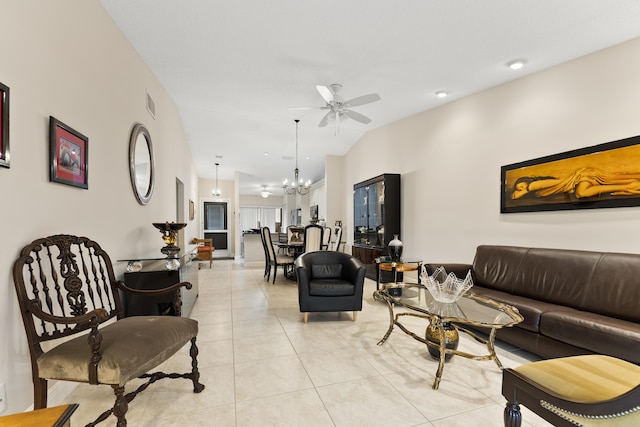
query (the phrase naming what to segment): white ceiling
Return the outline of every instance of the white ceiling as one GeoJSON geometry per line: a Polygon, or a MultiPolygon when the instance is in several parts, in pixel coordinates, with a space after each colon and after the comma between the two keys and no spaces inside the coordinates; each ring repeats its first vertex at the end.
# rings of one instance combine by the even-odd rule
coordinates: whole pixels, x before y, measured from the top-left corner
{"type": "Polygon", "coordinates": [[[295,149],[295,119],[299,119],[299,162],[301,178],[323,179],[325,155],[343,155],[365,133],[380,126],[595,51],[640,36],[640,0],[334,0],[312,1],[290,0],[251,0],[231,1],[209,0],[99,0],[177,105],[199,177],[215,180],[215,162],[219,162],[219,180],[233,179],[236,171],[241,173],[241,194],[258,194],[264,184],[277,195],[284,178],[293,176],[295,149]],[[367,126],[353,121],[343,122],[337,137],[333,126],[317,127],[325,111],[290,111],[288,107],[325,105],[315,86],[342,83],[341,95],[346,99],[376,92],[382,100],[353,109],[373,119],[367,126]],[[510,70],[504,63],[516,58],[527,58],[527,65],[519,71],[510,70]],[[444,100],[434,96],[438,89],[451,92],[444,100]]]}

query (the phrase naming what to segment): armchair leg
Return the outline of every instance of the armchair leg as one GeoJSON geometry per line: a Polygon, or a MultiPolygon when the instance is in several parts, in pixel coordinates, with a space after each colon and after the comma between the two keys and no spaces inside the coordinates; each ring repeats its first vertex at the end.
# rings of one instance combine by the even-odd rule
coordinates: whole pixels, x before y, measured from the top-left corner
{"type": "Polygon", "coordinates": [[[521,417],[520,407],[517,403],[507,402],[504,411],[504,427],[521,427],[522,415],[521,417]]]}
{"type": "Polygon", "coordinates": [[[303,322],[306,324],[308,321],[308,317],[309,313],[308,312],[304,312],[306,313],[303,313],[303,322]]]}
{"type": "Polygon", "coordinates": [[[355,322],[357,319],[358,312],[357,311],[353,311],[353,321],[355,322]]]}

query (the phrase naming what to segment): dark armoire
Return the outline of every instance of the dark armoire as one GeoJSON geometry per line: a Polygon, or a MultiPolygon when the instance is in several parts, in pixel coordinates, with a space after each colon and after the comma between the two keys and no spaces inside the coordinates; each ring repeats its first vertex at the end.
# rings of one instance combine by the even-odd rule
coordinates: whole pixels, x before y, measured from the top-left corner
{"type": "Polygon", "coordinates": [[[400,194],[400,174],[385,174],[354,184],[354,221],[353,225],[354,241],[352,249],[352,254],[363,262],[367,268],[367,277],[375,278],[375,258],[382,255],[387,255],[387,245],[396,235],[400,235],[400,217],[401,213],[400,194]]]}

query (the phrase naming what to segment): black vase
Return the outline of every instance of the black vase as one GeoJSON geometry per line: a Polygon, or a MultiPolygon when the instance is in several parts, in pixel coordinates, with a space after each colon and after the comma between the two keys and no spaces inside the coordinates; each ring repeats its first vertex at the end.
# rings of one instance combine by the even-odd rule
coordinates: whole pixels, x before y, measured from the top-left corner
{"type": "MultiPolygon", "coordinates": [[[[445,348],[455,350],[458,348],[459,340],[459,334],[454,325],[449,322],[443,322],[442,325],[444,330],[445,348]]],[[[440,343],[440,334],[437,327],[431,324],[430,323],[425,332],[425,339],[430,342],[435,344],[438,347],[440,343]]],[[[439,348],[434,346],[427,346],[430,354],[434,359],[439,360],[440,356],[439,348]]],[[[449,353],[445,355],[445,361],[450,360],[454,355],[449,353]]]]}
{"type": "Polygon", "coordinates": [[[396,233],[393,240],[389,242],[388,247],[388,253],[392,261],[396,262],[400,261],[403,250],[403,246],[402,242],[398,239],[398,235],[396,233]]]}

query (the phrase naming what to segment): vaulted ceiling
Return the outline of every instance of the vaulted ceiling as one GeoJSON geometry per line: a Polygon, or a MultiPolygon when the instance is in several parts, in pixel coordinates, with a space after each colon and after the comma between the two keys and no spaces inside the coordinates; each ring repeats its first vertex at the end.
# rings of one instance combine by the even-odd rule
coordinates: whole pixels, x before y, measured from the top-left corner
{"type": "Polygon", "coordinates": [[[299,119],[299,164],[301,177],[315,181],[323,178],[325,155],[342,155],[368,131],[395,121],[610,46],[640,36],[640,0],[334,0],[312,1],[290,0],[253,0],[231,1],[207,0],[99,0],[177,105],[199,177],[215,180],[215,163],[219,162],[219,179],[231,179],[240,172],[241,194],[259,194],[263,185],[278,195],[284,178],[292,178],[295,161],[295,119],[299,119]],[[373,119],[367,126],[352,120],[340,122],[339,133],[332,122],[326,127],[317,127],[327,110],[289,110],[296,106],[325,106],[315,86],[335,83],[343,85],[340,94],[346,99],[377,92],[382,100],[352,109],[373,119]],[[504,64],[519,57],[527,60],[524,68],[514,71],[504,64]],[[437,98],[436,91],[448,91],[447,98],[437,98]]]}

